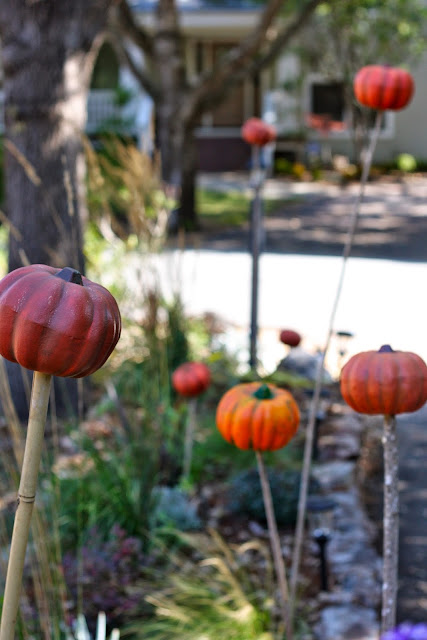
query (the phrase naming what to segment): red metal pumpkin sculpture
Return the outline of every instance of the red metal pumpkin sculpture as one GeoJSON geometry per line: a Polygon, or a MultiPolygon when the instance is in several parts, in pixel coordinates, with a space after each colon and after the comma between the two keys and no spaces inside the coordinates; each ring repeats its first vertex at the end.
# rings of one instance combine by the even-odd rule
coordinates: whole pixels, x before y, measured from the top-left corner
{"type": "Polygon", "coordinates": [[[291,329],[284,329],[280,332],[279,337],[280,341],[284,344],[291,347],[296,347],[300,344],[301,340],[301,336],[298,332],[291,329]]]}
{"type": "Polygon", "coordinates": [[[359,103],[370,108],[378,110],[399,110],[407,106],[413,96],[414,90],[414,81],[412,75],[404,69],[379,65],[369,65],[360,69],[356,75],[353,84],[355,96],[359,103]]]}
{"type": "Polygon", "coordinates": [[[252,382],[237,385],[228,390],[218,404],[216,415],[217,427],[224,439],[241,449],[252,449],[256,451],[272,451],[284,447],[295,434],[298,428],[300,417],[299,409],[291,393],[270,384],[269,385],[252,382]]]}
{"type": "Polygon", "coordinates": [[[72,268],[60,269],[38,264],[15,269],[0,281],[0,355],[28,369],[51,375],[79,378],[91,374],[100,368],[111,354],[119,339],[121,330],[121,317],[116,301],[104,287],[89,280],[72,268]]]}
{"type": "Polygon", "coordinates": [[[247,120],[242,127],[241,132],[242,137],[248,144],[260,147],[264,146],[269,143],[274,141],[276,138],[276,129],[259,118],[252,117],[247,120]]]}
{"type": "Polygon", "coordinates": [[[106,289],[82,276],[78,271],[70,268],[58,269],[43,265],[30,265],[13,271],[0,280],[0,354],[4,357],[34,371],[27,431],[18,496],[18,504],[15,516],[3,601],[0,629],[0,637],[9,640],[13,640],[19,606],[21,586],[32,512],[36,493],[38,472],[41,458],[45,425],[50,393],[52,375],[76,377],[87,376],[102,367],[120,338],[121,324],[120,314],[116,301],[106,289]]]}
{"type": "Polygon", "coordinates": [[[423,406],[427,400],[427,366],[417,354],[410,352],[393,351],[390,346],[384,345],[377,351],[369,351],[360,353],[353,356],[342,369],[340,383],[342,395],[347,404],[359,413],[385,415],[393,416],[402,413],[415,411],[423,406]]]}
{"type": "Polygon", "coordinates": [[[398,582],[399,497],[398,480],[398,440],[396,426],[396,414],[415,411],[423,406],[427,399],[427,366],[419,356],[411,352],[393,351],[389,345],[384,345],[378,352],[370,351],[359,353],[352,357],[342,369],[340,383],[343,399],[356,411],[366,414],[384,414],[383,438],[384,452],[384,476],[383,543],[383,575],[381,621],[381,632],[385,633],[395,626],[398,582]]]}
{"type": "Polygon", "coordinates": [[[172,384],[175,390],[184,397],[194,397],[200,394],[209,387],[211,380],[211,376],[209,368],[204,363],[198,362],[186,362],[179,366],[172,374],[172,384]]]}

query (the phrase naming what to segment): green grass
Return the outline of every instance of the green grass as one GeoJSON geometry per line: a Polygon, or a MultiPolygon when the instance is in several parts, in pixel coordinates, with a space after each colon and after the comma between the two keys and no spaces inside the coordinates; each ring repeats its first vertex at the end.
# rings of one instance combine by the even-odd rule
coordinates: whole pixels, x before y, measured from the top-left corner
{"type": "MultiPolygon", "coordinates": [[[[234,191],[223,192],[200,188],[196,190],[196,205],[202,224],[218,227],[225,226],[240,226],[248,222],[250,213],[251,197],[242,192],[234,191]]],[[[273,199],[263,198],[265,215],[270,215],[291,202],[295,202],[295,196],[291,199],[273,199]]]]}
{"type": "Polygon", "coordinates": [[[250,199],[245,194],[235,191],[223,192],[201,189],[197,189],[196,196],[196,204],[201,220],[214,223],[219,226],[223,225],[238,226],[242,225],[249,219],[250,199]]]}

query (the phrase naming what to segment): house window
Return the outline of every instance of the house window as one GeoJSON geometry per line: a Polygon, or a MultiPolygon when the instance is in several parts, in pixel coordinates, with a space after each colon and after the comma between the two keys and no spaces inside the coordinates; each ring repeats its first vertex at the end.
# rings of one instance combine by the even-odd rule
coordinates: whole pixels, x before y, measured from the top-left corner
{"type": "Polygon", "coordinates": [[[344,86],[343,82],[331,82],[329,83],[313,83],[311,86],[311,113],[318,115],[328,116],[335,121],[343,121],[345,113],[344,86]]]}
{"type": "MultiPolygon", "coordinates": [[[[346,103],[345,86],[343,82],[337,81],[329,81],[318,74],[309,74],[304,93],[304,107],[306,124],[324,134],[341,137],[348,137],[352,121],[354,125],[361,119],[371,127],[375,127],[376,111],[359,107],[354,110],[346,103]]],[[[394,113],[386,111],[382,120],[380,138],[391,138],[394,134],[394,113]]]]}

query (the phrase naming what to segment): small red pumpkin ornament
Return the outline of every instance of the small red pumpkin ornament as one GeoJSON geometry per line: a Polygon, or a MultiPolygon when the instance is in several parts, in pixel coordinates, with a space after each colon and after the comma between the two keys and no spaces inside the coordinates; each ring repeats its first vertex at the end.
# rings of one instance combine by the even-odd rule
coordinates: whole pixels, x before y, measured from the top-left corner
{"type": "Polygon", "coordinates": [[[117,303],[108,290],[84,277],[77,271],[67,267],[63,269],[37,264],[16,269],[0,280],[0,354],[7,359],[31,370],[57,376],[78,378],[91,374],[100,368],[111,354],[119,339],[121,330],[121,319],[117,303]]]}
{"type": "Polygon", "coordinates": [[[260,147],[272,142],[276,139],[276,129],[259,118],[253,117],[247,120],[242,127],[241,132],[242,137],[248,144],[260,147]]]}
{"type": "Polygon", "coordinates": [[[293,348],[298,346],[302,340],[301,336],[298,332],[291,329],[284,329],[279,333],[279,338],[282,343],[293,348]]]}
{"type": "Polygon", "coordinates": [[[216,421],[218,429],[223,437],[229,442],[241,449],[252,449],[256,451],[271,451],[279,449],[285,446],[295,434],[298,428],[300,417],[299,409],[291,393],[285,390],[274,386],[252,382],[237,385],[228,390],[218,404],[216,415],[216,421]]]}
{"type": "Polygon", "coordinates": [[[409,352],[393,351],[389,345],[384,345],[377,351],[368,351],[354,355],[345,365],[342,370],[340,380],[341,393],[346,403],[359,413],[370,414],[394,415],[402,413],[415,411],[423,406],[427,400],[427,366],[417,354],[409,352]]]}
{"type": "Polygon", "coordinates": [[[207,365],[201,362],[187,362],[180,365],[172,374],[172,386],[179,394],[189,399],[188,408],[188,414],[185,428],[184,443],[183,476],[183,482],[189,481],[191,470],[193,443],[196,426],[196,419],[197,397],[209,387],[211,380],[211,375],[210,370],[207,365]]]}
{"type": "Polygon", "coordinates": [[[399,110],[407,106],[411,99],[414,93],[414,81],[412,75],[407,71],[403,69],[384,65],[369,65],[360,69],[357,73],[354,79],[353,86],[356,99],[363,105],[378,110],[399,110]]]}
{"type": "Polygon", "coordinates": [[[180,365],[172,374],[172,384],[175,390],[182,396],[191,398],[197,396],[203,392],[209,387],[211,380],[211,375],[208,366],[201,362],[187,362],[180,365]]]}

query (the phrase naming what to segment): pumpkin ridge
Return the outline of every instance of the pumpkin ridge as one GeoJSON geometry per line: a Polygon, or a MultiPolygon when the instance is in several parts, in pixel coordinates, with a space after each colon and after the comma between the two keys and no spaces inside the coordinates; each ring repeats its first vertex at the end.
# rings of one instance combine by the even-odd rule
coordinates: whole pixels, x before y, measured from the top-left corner
{"type": "Polygon", "coordinates": [[[400,360],[393,358],[390,358],[390,363],[392,370],[392,376],[393,384],[390,388],[391,392],[387,395],[392,397],[385,411],[384,414],[393,416],[399,412],[399,407],[401,406],[402,402],[405,403],[405,399],[406,391],[403,384],[399,384],[401,377],[401,365],[400,360]]]}
{"type": "MultiPolygon", "coordinates": [[[[261,450],[270,450],[271,446],[276,430],[276,418],[274,410],[271,403],[266,404],[265,400],[260,400],[257,407],[260,414],[258,418],[260,425],[258,428],[258,449],[261,444],[261,450]]],[[[255,424],[255,411],[254,414],[254,419],[252,424],[255,424]]]]}
{"type": "MultiPolygon", "coordinates": [[[[412,406],[416,406],[417,409],[423,406],[427,399],[427,382],[424,375],[424,384],[420,384],[417,396],[413,401],[412,406]]],[[[427,374],[427,369],[423,360],[413,353],[408,353],[409,358],[414,370],[414,376],[419,377],[419,373],[418,369],[423,363],[427,374]]]]}
{"type": "Polygon", "coordinates": [[[356,358],[347,363],[345,372],[346,376],[346,394],[350,405],[357,411],[359,411],[359,406],[362,404],[365,409],[368,402],[367,396],[363,397],[360,394],[360,380],[363,380],[364,363],[360,360],[356,358]]]}
{"type": "Polygon", "coordinates": [[[393,80],[393,94],[390,98],[389,103],[389,110],[397,110],[400,106],[402,98],[402,92],[404,88],[404,78],[400,72],[395,72],[393,80]]]}
{"type": "Polygon", "coordinates": [[[261,401],[253,397],[252,394],[251,411],[249,418],[249,428],[250,426],[248,437],[248,449],[257,450],[259,449],[259,445],[262,440],[263,431],[264,425],[263,419],[264,413],[264,404],[262,400],[261,401]],[[259,409],[259,413],[260,411],[261,426],[255,426],[255,415],[259,409]]]}
{"type": "Polygon", "coordinates": [[[384,110],[386,107],[387,88],[388,70],[386,67],[379,67],[381,78],[377,83],[378,95],[377,101],[379,110],[384,110]]]}
{"type": "Polygon", "coordinates": [[[234,399],[230,393],[227,398],[227,393],[222,399],[218,406],[217,415],[217,422],[220,426],[220,431],[226,440],[232,444],[235,444],[234,440],[234,436],[232,432],[232,425],[237,407],[239,406],[239,399],[234,399]]]}
{"type": "MultiPolygon", "coordinates": [[[[25,368],[39,371],[43,373],[50,373],[50,371],[46,371],[45,362],[45,357],[41,348],[46,342],[45,337],[49,328],[47,325],[32,319],[30,314],[23,312],[28,306],[34,304],[34,299],[40,295],[40,287],[31,287],[31,281],[26,283],[27,285],[25,297],[20,299],[20,304],[19,308],[14,310],[15,315],[15,319],[13,323],[10,341],[15,361],[25,368]],[[21,334],[28,334],[29,327],[32,326],[31,337],[31,344],[25,343],[21,340],[21,334]],[[37,349],[34,348],[34,332],[37,331],[37,349]]],[[[17,285],[21,282],[19,279],[15,281],[17,285]]],[[[30,277],[33,274],[29,274],[26,278],[30,277]]],[[[50,274],[46,274],[48,278],[50,274]]],[[[11,290],[14,288],[12,284],[11,290]]]]}
{"type": "Polygon", "coordinates": [[[116,343],[117,333],[120,337],[121,323],[115,323],[115,313],[112,313],[106,300],[103,306],[104,325],[102,335],[104,335],[104,340],[96,343],[98,347],[94,352],[93,350],[91,367],[79,373],[78,377],[89,375],[102,366],[110,356],[116,343]],[[98,359],[103,350],[105,352],[101,360],[98,359]],[[110,315],[113,323],[110,322],[110,315]],[[111,328],[110,333],[107,329],[111,328]]]}
{"type": "Polygon", "coordinates": [[[401,92],[403,91],[405,83],[402,74],[397,73],[395,79],[394,95],[389,108],[393,110],[399,108],[401,101],[401,92]]]}
{"type": "MultiPolygon", "coordinates": [[[[70,377],[83,377],[91,374],[95,362],[98,369],[98,359],[108,341],[109,337],[107,330],[109,325],[108,320],[109,312],[108,314],[106,305],[102,305],[102,309],[104,322],[102,324],[103,331],[100,331],[100,335],[102,335],[104,339],[92,343],[91,355],[89,359],[86,349],[83,349],[81,353],[81,357],[76,361],[73,364],[72,370],[78,371],[78,374],[74,373],[70,374],[70,377]],[[82,359],[88,358],[87,366],[81,368],[80,363],[82,359]]],[[[90,333],[98,333],[99,327],[95,327],[95,318],[96,310],[94,305],[92,310],[93,314],[92,323],[89,327],[83,339],[87,342],[89,338],[90,333]]],[[[101,360],[102,365],[110,355],[107,348],[108,355],[101,360]]]]}
{"type": "Polygon", "coordinates": [[[361,74],[360,78],[361,100],[362,104],[365,104],[368,100],[369,98],[368,93],[369,89],[369,85],[366,81],[369,76],[369,70],[367,67],[361,74]]]}
{"type": "MultiPolygon", "coordinates": [[[[90,339],[90,332],[98,333],[104,337],[105,331],[101,332],[95,325],[95,306],[92,299],[88,293],[89,285],[76,285],[81,287],[81,300],[84,296],[84,302],[86,306],[90,305],[90,321],[86,323],[86,326],[81,328],[79,336],[79,346],[76,342],[75,337],[70,325],[68,325],[68,339],[74,338],[74,348],[68,352],[62,352],[62,358],[68,357],[61,367],[56,369],[56,375],[68,377],[82,377],[89,374],[85,372],[92,368],[94,362],[93,353],[91,348],[93,340],[90,339]],[[81,360],[85,361],[85,366],[82,368],[81,360]],[[76,354],[76,347],[79,347],[76,354]],[[75,375],[78,370],[79,375],[75,375]],[[89,352],[91,354],[89,358],[88,357],[89,352]],[[90,361],[90,368],[89,365],[88,358],[90,361]]],[[[52,316],[52,320],[57,313],[62,313],[60,302],[65,303],[69,294],[68,283],[62,279],[58,279],[62,284],[61,293],[61,297],[52,316]]],[[[79,319],[80,326],[82,317],[80,314],[79,319]]],[[[55,338],[52,334],[52,341],[55,342],[55,338]]],[[[103,304],[103,312],[105,316],[105,308],[103,304]]]]}

